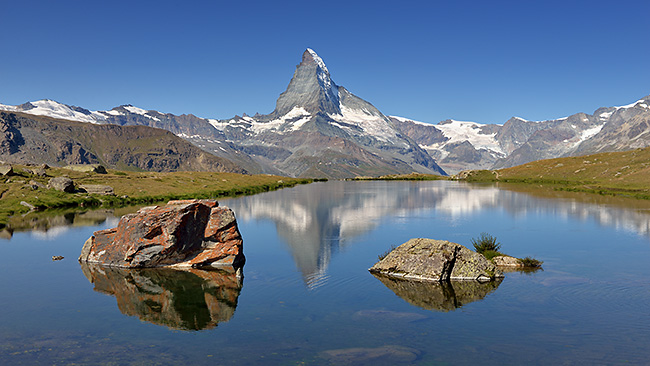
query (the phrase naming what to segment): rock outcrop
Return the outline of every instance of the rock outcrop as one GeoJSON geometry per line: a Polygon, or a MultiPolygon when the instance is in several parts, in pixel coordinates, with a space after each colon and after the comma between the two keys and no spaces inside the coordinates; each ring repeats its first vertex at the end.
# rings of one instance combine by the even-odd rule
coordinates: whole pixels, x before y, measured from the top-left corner
{"type": "Polygon", "coordinates": [[[105,167],[99,164],[73,164],[63,167],[66,169],[80,172],[84,172],[102,174],[107,174],[105,167]]]}
{"type": "Polygon", "coordinates": [[[393,250],[368,270],[372,273],[407,279],[434,281],[465,280],[475,280],[483,282],[492,280],[496,278],[503,277],[503,273],[491,262],[481,255],[461,245],[447,241],[417,238],[408,241],[393,250]]]}
{"type": "Polygon", "coordinates": [[[228,207],[219,207],[216,200],[182,200],[171,201],[165,206],[154,206],[142,208],[136,213],[123,216],[116,228],[98,231],[84,244],[79,261],[126,268],[161,267],[165,266],[186,268],[223,267],[238,268],[244,265],[243,242],[238,229],[234,213],[228,207]]]}
{"type": "Polygon", "coordinates": [[[114,195],[114,191],[112,187],[107,185],[94,185],[89,184],[85,185],[80,185],[80,187],[79,188],[87,193],[91,194],[108,195],[114,195]]]}

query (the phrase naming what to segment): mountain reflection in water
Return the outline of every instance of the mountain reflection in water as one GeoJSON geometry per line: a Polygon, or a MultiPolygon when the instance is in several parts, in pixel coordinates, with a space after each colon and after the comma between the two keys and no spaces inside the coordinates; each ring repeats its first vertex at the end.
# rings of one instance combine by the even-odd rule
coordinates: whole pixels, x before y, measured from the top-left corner
{"type": "Polygon", "coordinates": [[[125,269],[99,266],[95,264],[81,263],[82,270],[87,279],[95,285],[95,291],[115,296],[120,311],[127,316],[136,316],[142,320],[174,329],[185,330],[200,330],[214,328],[220,323],[229,321],[234,314],[243,283],[242,279],[234,271],[186,269],[182,270],[158,268],[152,269],[125,269]]]}
{"type": "Polygon", "coordinates": [[[501,284],[502,279],[482,283],[477,281],[448,281],[450,282],[413,281],[398,279],[385,276],[378,274],[372,274],[398,296],[411,304],[424,309],[446,312],[454,310],[472,302],[481,300],[496,289],[501,284]]]}
{"type": "Polygon", "coordinates": [[[372,230],[386,217],[413,216],[414,212],[434,211],[452,220],[487,209],[500,208],[514,216],[537,212],[550,213],[557,217],[571,217],[583,220],[591,219],[604,226],[612,226],[620,230],[633,232],[650,238],[650,202],[634,200],[607,198],[607,202],[600,202],[597,195],[565,194],[559,197],[535,197],[533,192],[520,193],[490,185],[476,185],[446,181],[424,182],[350,182],[335,181],[314,184],[228,200],[225,204],[234,210],[239,221],[270,219],[275,223],[279,235],[288,244],[297,267],[301,271],[308,288],[318,286],[326,280],[326,271],[332,255],[354,238],[372,230]]]}

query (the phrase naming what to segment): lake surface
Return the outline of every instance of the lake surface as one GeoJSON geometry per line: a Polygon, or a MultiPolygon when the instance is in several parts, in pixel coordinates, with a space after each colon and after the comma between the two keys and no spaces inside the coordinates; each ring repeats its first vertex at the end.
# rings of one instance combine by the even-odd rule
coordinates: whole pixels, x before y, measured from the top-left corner
{"type": "Polygon", "coordinates": [[[220,202],[236,211],[247,260],[242,281],[231,273],[198,271],[126,271],[80,265],[76,260],[83,244],[93,231],[117,225],[117,218],[107,212],[92,220],[79,219],[94,214],[68,215],[59,226],[49,223],[47,231],[16,232],[0,241],[0,364],[5,365],[249,365],[397,365],[522,365],[648,364],[650,355],[650,206],[648,202],[539,191],[517,192],[522,189],[449,182],[325,182],[220,202]],[[494,234],[502,244],[502,251],[517,257],[531,256],[544,261],[544,271],[507,273],[503,281],[485,286],[453,283],[449,285],[398,283],[376,278],[367,271],[381,253],[414,237],[450,240],[471,247],[470,240],[483,232],[494,234]],[[53,254],[66,257],[60,261],[52,261],[53,254]]]}

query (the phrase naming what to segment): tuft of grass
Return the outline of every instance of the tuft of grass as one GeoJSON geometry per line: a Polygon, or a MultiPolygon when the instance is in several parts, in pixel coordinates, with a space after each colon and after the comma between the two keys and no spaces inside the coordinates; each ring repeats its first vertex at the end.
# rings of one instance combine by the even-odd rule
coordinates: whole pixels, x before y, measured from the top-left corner
{"type": "Polygon", "coordinates": [[[521,259],[520,259],[524,266],[525,267],[530,267],[534,268],[541,267],[541,266],[543,263],[544,262],[533,258],[529,256],[526,257],[521,259]]]}
{"type": "Polygon", "coordinates": [[[494,250],[486,250],[483,252],[478,252],[480,253],[487,259],[491,261],[494,257],[500,256],[504,254],[494,250]]]}
{"type": "Polygon", "coordinates": [[[382,260],[389,254],[397,247],[396,245],[392,245],[388,250],[378,255],[378,260],[380,261],[382,260]]]}
{"type": "Polygon", "coordinates": [[[482,232],[478,238],[471,239],[471,243],[472,243],[477,253],[484,254],[489,251],[490,252],[496,252],[497,254],[492,256],[500,255],[499,251],[502,244],[496,242],[496,238],[486,232],[482,232]]]}

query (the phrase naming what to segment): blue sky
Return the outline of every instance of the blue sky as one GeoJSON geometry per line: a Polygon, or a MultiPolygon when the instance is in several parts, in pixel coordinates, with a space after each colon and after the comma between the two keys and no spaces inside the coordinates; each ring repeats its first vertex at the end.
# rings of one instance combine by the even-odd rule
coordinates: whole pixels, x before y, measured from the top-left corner
{"type": "Polygon", "coordinates": [[[448,118],[501,124],[514,115],[533,120],[556,118],[579,112],[592,113],[597,107],[629,104],[650,94],[650,46],[650,1],[407,1],[209,1],[60,1],[0,0],[0,103],[13,105],[45,98],[94,110],[106,110],[125,103],[169,113],[224,119],[241,113],[271,113],[278,95],[285,90],[305,48],[311,47],[323,58],[335,82],[378,107],[384,113],[435,123],[448,118]]]}

